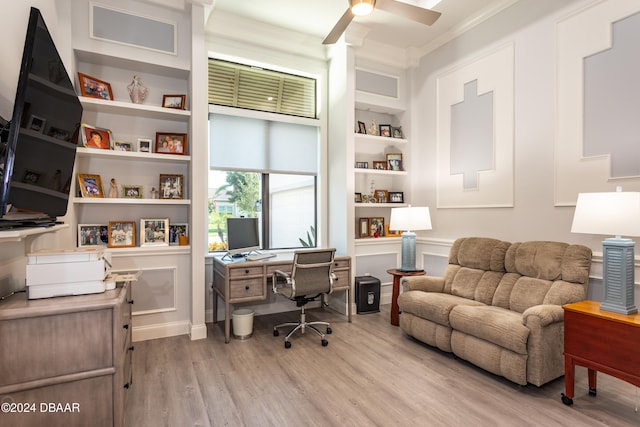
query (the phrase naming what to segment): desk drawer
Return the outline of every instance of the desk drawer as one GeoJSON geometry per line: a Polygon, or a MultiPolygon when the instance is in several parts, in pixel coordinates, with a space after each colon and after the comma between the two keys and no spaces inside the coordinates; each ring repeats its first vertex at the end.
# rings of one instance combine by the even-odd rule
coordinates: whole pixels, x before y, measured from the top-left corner
{"type": "Polygon", "coordinates": [[[286,264],[274,265],[271,265],[267,266],[267,278],[270,279],[275,271],[278,270],[282,271],[286,273],[291,273],[293,265],[290,263],[286,264]]]}
{"type": "Polygon", "coordinates": [[[257,266],[255,267],[233,268],[229,268],[229,278],[237,278],[255,276],[259,276],[263,274],[263,266],[257,266]]]}
{"type": "Polygon", "coordinates": [[[350,260],[348,259],[335,259],[333,265],[333,270],[349,269],[350,265],[350,260]]]}
{"type": "Polygon", "coordinates": [[[230,299],[254,297],[261,297],[265,296],[265,288],[264,281],[262,277],[249,279],[241,280],[236,280],[230,281],[230,299]]]}
{"type": "Polygon", "coordinates": [[[335,271],[336,270],[333,271],[336,277],[334,280],[333,285],[333,289],[345,289],[349,287],[349,278],[350,274],[349,270],[343,271],[335,271]]]}

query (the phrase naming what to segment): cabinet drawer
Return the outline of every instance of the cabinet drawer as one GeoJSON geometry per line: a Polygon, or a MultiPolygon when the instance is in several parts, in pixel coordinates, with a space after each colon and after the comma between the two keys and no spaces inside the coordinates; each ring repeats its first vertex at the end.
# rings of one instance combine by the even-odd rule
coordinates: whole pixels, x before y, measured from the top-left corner
{"type": "Polygon", "coordinates": [[[341,289],[348,288],[349,286],[349,272],[348,270],[344,271],[335,271],[334,269],[334,273],[336,277],[334,280],[333,285],[333,289],[341,289]]]}
{"type": "Polygon", "coordinates": [[[263,269],[262,265],[257,267],[235,268],[229,269],[229,277],[232,278],[246,277],[262,275],[263,269]]]}
{"type": "Polygon", "coordinates": [[[262,277],[250,279],[240,280],[235,280],[230,282],[230,299],[242,298],[255,297],[261,297],[265,296],[265,290],[264,281],[262,277]]]}
{"type": "Polygon", "coordinates": [[[350,266],[350,261],[347,259],[344,259],[340,260],[334,260],[333,269],[333,270],[348,269],[350,266]]]}

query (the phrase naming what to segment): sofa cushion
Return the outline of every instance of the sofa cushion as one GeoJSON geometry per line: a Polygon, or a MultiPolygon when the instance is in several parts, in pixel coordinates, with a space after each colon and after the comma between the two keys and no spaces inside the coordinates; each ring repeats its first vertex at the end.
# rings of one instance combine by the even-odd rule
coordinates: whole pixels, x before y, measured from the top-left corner
{"type": "Polygon", "coordinates": [[[471,335],[523,355],[527,355],[527,343],[529,334],[529,330],[522,322],[522,315],[513,311],[493,306],[469,306],[459,305],[452,309],[449,318],[452,329],[471,335]]]}
{"type": "Polygon", "coordinates": [[[489,238],[471,237],[457,239],[451,249],[449,256],[449,263],[476,269],[504,272],[505,268],[504,264],[505,254],[511,243],[489,238]]]}
{"type": "Polygon", "coordinates": [[[543,304],[546,296],[551,287],[554,282],[547,280],[533,278],[525,276],[521,276],[515,283],[510,296],[509,304],[509,308],[514,311],[521,313],[527,309],[536,305],[543,304]]]}
{"type": "Polygon", "coordinates": [[[472,300],[448,294],[418,291],[409,291],[401,294],[398,299],[399,310],[404,313],[410,313],[441,325],[450,326],[449,319],[451,310],[458,305],[482,305],[482,303],[472,300]]]}
{"type": "Polygon", "coordinates": [[[461,267],[452,281],[451,294],[465,298],[472,299],[488,305],[492,303],[493,297],[496,290],[504,273],[500,272],[479,270],[466,267],[461,267]]]}

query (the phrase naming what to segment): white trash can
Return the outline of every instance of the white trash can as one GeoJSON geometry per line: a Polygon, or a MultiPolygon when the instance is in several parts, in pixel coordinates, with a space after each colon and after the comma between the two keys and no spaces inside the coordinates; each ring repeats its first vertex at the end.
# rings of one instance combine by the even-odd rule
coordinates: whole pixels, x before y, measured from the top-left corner
{"type": "Polygon", "coordinates": [[[233,333],[234,337],[241,340],[250,338],[252,334],[253,330],[253,323],[254,311],[249,309],[239,309],[233,311],[232,315],[232,319],[233,333]]]}

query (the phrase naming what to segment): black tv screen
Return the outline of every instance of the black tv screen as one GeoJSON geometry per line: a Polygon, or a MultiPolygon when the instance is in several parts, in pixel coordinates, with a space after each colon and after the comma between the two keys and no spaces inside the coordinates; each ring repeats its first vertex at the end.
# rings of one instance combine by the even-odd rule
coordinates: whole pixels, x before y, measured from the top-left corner
{"type": "Polygon", "coordinates": [[[245,253],[254,250],[260,249],[259,223],[257,218],[227,218],[227,249],[229,254],[245,253]]]}
{"type": "Polygon", "coordinates": [[[54,219],[66,215],[77,144],[74,135],[82,117],[82,107],[66,69],[39,10],[31,7],[8,138],[0,151],[0,173],[2,179],[0,189],[0,228],[5,220],[9,225],[12,221],[30,218],[54,219]]]}

